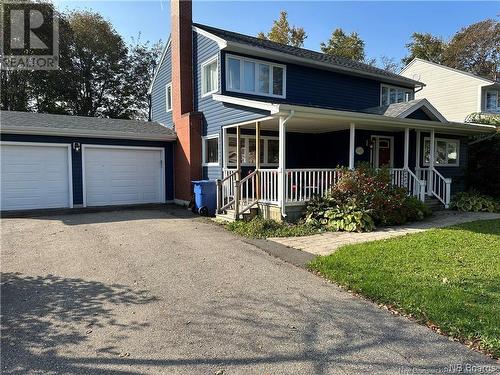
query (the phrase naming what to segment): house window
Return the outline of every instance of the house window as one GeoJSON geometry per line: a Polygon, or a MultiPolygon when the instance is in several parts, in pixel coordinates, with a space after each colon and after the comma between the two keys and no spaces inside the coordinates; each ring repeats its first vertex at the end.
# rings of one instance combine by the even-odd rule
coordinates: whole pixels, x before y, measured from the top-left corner
{"type": "Polygon", "coordinates": [[[231,55],[227,55],[226,62],[226,90],[236,92],[266,96],[279,97],[284,98],[286,91],[286,67],[282,65],[251,59],[231,55]]]}
{"type": "Polygon", "coordinates": [[[219,141],[219,135],[214,136],[208,136],[203,138],[203,151],[202,149],[203,155],[203,164],[208,166],[213,165],[219,165],[219,153],[218,149],[219,141]]]}
{"type": "Polygon", "coordinates": [[[172,109],[172,84],[171,82],[166,85],[166,112],[170,112],[172,109]]]}
{"type": "Polygon", "coordinates": [[[486,94],[486,110],[492,112],[500,112],[500,98],[499,91],[487,91],[486,94]]]}
{"type": "Polygon", "coordinates": [[[387,105],[391,104],[396,103],[406,102],[414,99],[414,93],[412,89],[408,89],[404,88],[385,85],[381,85],[381,105],[387,105]]]}
{"type": "Polygon", "coordinates": [[[214,55],[214,57],[203,63],[201,67],[202,93],[202,97],[218,91],[218,57],[214,55]]]}
{"type": "MultiPolygon", "coordinates": [[[[261,165],[269,166],[278,165],[279,161],[279,141],[277,137],[261,136],[260,139],[260,159],[261,165]]],[[[253,166],[256,164],[256,137],[252,135],[241,135],[241,141],[240,156],[242,165],[253,166]]],[[[227,161],[229,166],[236,166],[237,156],[237,139],[235,135],[228,135],[227,156],[227,161]]]]}
{"type": "MultiPolygon", "coordinates": [[[[436,166],[459,166],[459,159],[460,141],[456,139],[451,139],[435,138],[435,160],[434,162],[436,166]]],[[[430,161],[430,138],[426,137],[424,140],[424,165],[429,167],[430,161]]]]}

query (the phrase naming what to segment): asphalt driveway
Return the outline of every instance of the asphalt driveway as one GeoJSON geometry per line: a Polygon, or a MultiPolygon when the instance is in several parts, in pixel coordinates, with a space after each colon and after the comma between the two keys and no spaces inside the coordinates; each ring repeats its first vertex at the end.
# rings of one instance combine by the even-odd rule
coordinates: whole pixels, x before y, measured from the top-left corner
{"type": "Polygon", "coordinates": [[[7,374],[35,373],[52,374],[213,374],[222,370],[224,374],[247,373],[265,374],[382,373],[423,373],[446,372],[473,365],[476,372],[494,370],[495,362],[406,319],[394,315],[348,293],[310,273],[273,257],[214,225],[192,217],[179,209],[169,208],[160,210],[135,210],[2,220],[2,371],[7,374]]]}

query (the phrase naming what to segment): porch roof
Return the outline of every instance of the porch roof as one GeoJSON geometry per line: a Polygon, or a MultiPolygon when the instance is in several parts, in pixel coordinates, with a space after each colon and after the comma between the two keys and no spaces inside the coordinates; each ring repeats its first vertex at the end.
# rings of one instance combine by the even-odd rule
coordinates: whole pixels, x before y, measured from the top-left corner
{"type": "Polygon", "coordinates": [[[262,130],[277,130],[280,116],[291,117],[287,122],[287,131],[311,133],[322,133],[349,128],[350,124],[355,123],[357,129],[371,129],[393,131],[401,131],[407,128],[425,131],[435,130],[441,133],[458,134],[462,135],[484,133],[493,133],[497,131],[495,126],[479,124],[467,124],[455,122],[448,122],[421,120],[418,119],[395,117],[371,113],[338,110],[320,107],[273,103],[253,100],[218,94],[214,94],[212,99],[226,103],[269,111],[269,115],[264,115],[259,119],[227,125],[228,128],[237,126],[253,128],[256,121],[260,121],[262,130]]]}

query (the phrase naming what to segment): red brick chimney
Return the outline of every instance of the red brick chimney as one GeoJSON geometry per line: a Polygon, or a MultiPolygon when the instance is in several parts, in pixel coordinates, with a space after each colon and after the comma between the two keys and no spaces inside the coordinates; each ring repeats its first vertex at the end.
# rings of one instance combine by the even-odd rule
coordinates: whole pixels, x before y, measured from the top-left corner
{"type": "Polygon", "coordinates": [[[190,201],[192,194],[191,180],[201,179],[202,172],[201,163],[201,138],[202,118],[200,113],[194,112],[193,101],[193,67],[192,24],[192,0],[171,0],[171,22],[172,70],[172,102],[173,106],[172,111],[174,125],[178,138],[175,149],[174,165],[175,169],[175,199],[183,201],[190,201]]]}

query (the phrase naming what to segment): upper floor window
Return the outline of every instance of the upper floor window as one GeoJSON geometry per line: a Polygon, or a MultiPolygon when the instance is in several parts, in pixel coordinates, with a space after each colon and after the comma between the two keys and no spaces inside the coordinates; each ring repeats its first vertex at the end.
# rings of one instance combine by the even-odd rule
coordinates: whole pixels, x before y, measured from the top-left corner
{"type": "Polygon", "coordinates": [[[251,94],[284,98],[286,91],[286,66],[232,55],[227,55],[226,62],[226,90],[231,91],[251,94]]]}
{"type": "Polygon", "coordinates": [[[486,110],[493,112],[500,112],[500,92],[498,91],[487,91],[486,94],[486,110]]]}
{"type": "Polygon", "coordinates": [[[201,64],[201,70],[202,92],[202,96],[205,96],[215,92],[218,90],[218,56],[214,56],[214,57],[201,64]]]}
{"type": "MultiPolygon", "coordinates": [[[[435,160],[434,162],[436,166],[459,166],[459,155],[460,141],[456,139],[435,138],[435,160]]],[[[424,140],[424,165],[427,166],[430,164],[430,138],[427,136],[424,140]]]]}
{"type": "Polygon", "coordinates": [[[166,85],[166,112],[170,112],[172,109],[172,84],[171,82],[166,85]]]}
{"type": "Polygon", "coordinates": [[[414,99],[414,93],[412,89],[403,88],[394,86],[382,85],[381,90],[381,105],[387,105],[391,104],[396,103],[406,102],[414,99]]]}

